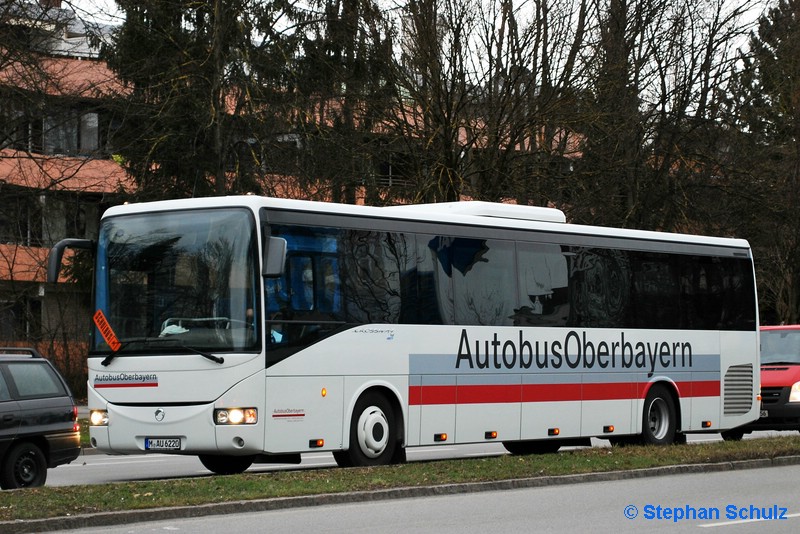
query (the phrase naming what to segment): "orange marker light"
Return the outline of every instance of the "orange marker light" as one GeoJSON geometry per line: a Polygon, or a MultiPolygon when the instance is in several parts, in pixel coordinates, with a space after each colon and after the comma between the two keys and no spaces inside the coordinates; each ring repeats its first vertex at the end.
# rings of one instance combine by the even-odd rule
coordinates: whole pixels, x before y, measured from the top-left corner
{"type": "Polygon", "coordinates": [[[327,389],[323,387],[321,391],[321,395],[322,397],[326,397],[327,395],[327,389]]]}
{"type": "Polygon", "coordinates": [[[442,442],[447,441],[447,437],[448,437],[446,433],[440,433],[434,435],[434,441],[437,442],[442,442]]]}
{"type": "Polygon", "coordinates": [[[614,425],[607,425],[603,427],[603,432],[606,433],[613,433],[615,429],[614,425]]]}
{"type": "Polygon", "coordinates": [[[309,448],[320,448],[324,446],[324,439],[313,439],[309,441],[309,448]]]}
{"type": "Polygon", "coordinates": [[[485,439],[496,439],[497,437],[497,432],[495,431],[488,431],[486,432],[485,433],[485,439]]]}
{"type": "Polygon", "coordinates": [[[551,428],[549,429],[548,430],[548,436],[558,436],[560,433],[560,429],[558,428],[551,428]]]}

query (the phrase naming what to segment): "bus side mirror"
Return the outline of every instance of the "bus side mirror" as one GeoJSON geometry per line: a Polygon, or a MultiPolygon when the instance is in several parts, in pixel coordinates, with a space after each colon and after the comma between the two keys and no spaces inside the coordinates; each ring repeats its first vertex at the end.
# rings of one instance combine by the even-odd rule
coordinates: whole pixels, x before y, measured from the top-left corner
{"type": "Polygon", "coordinates": [[[67,248],[94,250],[94,241],[86,239],[67,238],[60,241],[52,247],[48,257],[47,274],[47,283],[54,283],[58,281],[59,274],[64,252],[67,248]]]}
{"type": "Polygon", "coordinates": [[[279,277],[283,274],[285,264],[287,248],[287,240],[277,237],[270,237],[264,251],[262,276],[267,277],[279,277]]]}

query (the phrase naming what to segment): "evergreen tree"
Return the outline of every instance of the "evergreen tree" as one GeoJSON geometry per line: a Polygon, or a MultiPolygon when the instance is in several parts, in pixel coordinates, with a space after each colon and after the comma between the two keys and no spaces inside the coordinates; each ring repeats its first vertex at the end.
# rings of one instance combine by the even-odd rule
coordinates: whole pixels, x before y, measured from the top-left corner
{"type": "Polygon", "coordinates": [[[266,110],[273,100],[275,88],[281,85],[291,42],[279,29],[276,22],[283,14],[290,19],[296,15],[290,4],[282,1],[264,4],[251,0],[135,0],[117,0],[126,18],[110,46],[104,48],[103,56],[129,89],[128,98],[120,103],[119,115],[121,122],[111,143],[138,183],[143,197],[196,196],[251,190],[259,186],[254,174],[261,163],[263,127],[273,110],[266,110]]]}
{"type": "Polygon", "coordinates": [[[731,167],[736,168],[740,195],[739,214],[754,213],[746,230],[754,250],[758,272],[762,317],[765,322],[797,323],[800,319],[800,173],[800,0],[781,0],[758,20],[758,32],[750,36],[750,53],[742,57],[743,68],[734,76],[728,108],[735,131],[740,132],[731,142],[731,167]]]}
{"type": "Polygon", "coordinates": [[[378,175],[384,155],[380,143],[376,141],[382,120],[391,110],[393,92],[388,70],[392,60],[393,28],[376,3],[371,0],[315,0],[310,3],[311,8],[293,73],[292,83],[295,111],[292,125],[305,149],[305,155],[291,171],[303,183],[314,186],[309,193],[323,198],[352,203],[356,201],[356,189],[366,185],[373,203],[380,202],[378,175]]]}

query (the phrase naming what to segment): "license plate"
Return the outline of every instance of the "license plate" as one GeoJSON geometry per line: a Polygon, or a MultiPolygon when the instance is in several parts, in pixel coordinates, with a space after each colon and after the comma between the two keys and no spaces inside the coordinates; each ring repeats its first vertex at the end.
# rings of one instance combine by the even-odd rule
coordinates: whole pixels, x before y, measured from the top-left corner
{"type": "Polygon", "coordinates": [[[760,410],[760,418],[767,418],[768,416],[768,411],[766,410],[760,410]]]}
{"type": "Polygon", "coordinates": [[[145,438],[145,450],[181,450],[181,438],[145,438]]]}

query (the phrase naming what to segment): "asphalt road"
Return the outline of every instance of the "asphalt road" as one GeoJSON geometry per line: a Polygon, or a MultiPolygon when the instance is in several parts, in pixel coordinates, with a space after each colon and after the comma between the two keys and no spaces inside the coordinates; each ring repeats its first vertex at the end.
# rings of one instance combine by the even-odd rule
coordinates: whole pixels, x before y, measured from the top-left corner
{"type": "Polygon", "coordinates": [[[365,502],[316,505],[267,511],[253,511],[195,518],[170,518],[115,527],[82,528],[81,532],[127,533],[172,532],[213,533],[235,530],[242,532],[297,532],[410,534],[431,532],[461,534],[554,532],[632,533],[646,531],[734,534],[749,532],[767,533],[790,532],[800,530],[800,497],[797,490],[800,464],[776,467],[681,474],[617,480],[594,480],[580,477],[569,483],[517,489],[479,491],[449,495],[427,495],[422,498],[404,498],[365,502]]]}

